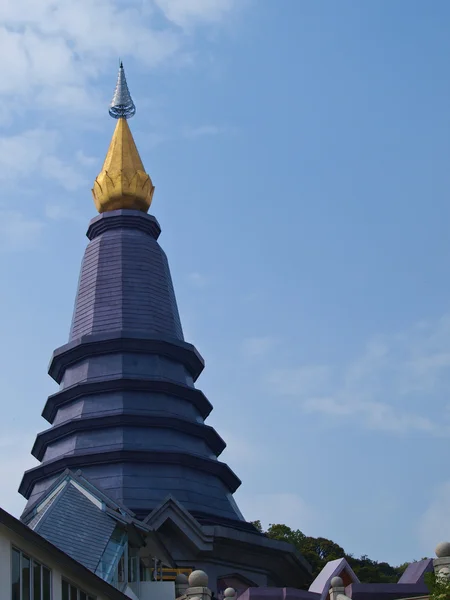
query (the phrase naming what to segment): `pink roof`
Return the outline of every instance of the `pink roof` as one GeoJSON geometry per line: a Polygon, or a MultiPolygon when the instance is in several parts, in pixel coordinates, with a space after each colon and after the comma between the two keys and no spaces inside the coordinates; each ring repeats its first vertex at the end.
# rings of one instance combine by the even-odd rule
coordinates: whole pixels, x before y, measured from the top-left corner
{"type": "Polygon", "coordinates": [[[340,559],[334,560],[327,563],[309,587],[309,591],[320,594],[320,600],[326,600],[329,592],[331,579],[336,576],[340,576],[344,571],[348,573],[354,583],[360,583],[358,578],[344,557],[340,559]]]}

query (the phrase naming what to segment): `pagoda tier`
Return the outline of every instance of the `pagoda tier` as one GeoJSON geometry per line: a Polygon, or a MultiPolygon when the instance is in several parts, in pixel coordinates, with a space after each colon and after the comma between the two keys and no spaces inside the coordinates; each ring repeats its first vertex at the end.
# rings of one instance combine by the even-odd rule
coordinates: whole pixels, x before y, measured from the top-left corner
{"type": "Polygon", "coordinates": [[[241,483],[227,465],[217,460],[226,445],[213,428],[203,423],[213,407],[194,383],[205,364],[195,348],[184,339],[166,256],[157,241],[161,229],[155,218],[139,210],[117,210],[102,213],[91,221],[87,234],[90,241],[83,260],[69,342],[54,352],[48,373],[61,385],[59,391],[48,398],[43,415],[53,426],[38,435],[32,453],[42,464],[25,473],[19,490],[28,500],[28,507],[35,503],[65,469],[81,470],[88,479],[142,518],[170,495],[178,500],[196,517],[211,522],[244,521],[231,496],[241,483]]]}

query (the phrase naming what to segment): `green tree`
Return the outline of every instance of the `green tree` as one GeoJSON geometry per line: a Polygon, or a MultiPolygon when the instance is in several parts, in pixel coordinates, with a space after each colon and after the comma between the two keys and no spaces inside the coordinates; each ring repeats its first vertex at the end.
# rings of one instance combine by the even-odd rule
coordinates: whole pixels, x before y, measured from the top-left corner
{"type": "Polygon", "coordinates": [[[256,520],[258,521],[254,521],[250,523],[256,528],[258,532],[263,533],[263,528],[260,520],[256,520]]]}
{"type": "Polygon", "coordinates": [[[358,558],[346,553],[342,547],[331,540],[321,537],[316,538],[307,536],[300,530],[294,530],[283,524],[271,524],[265,533],[259,520],[253,523],[258,530],[271,538],[290,543],[299,551],[312,567],[314,578],[318,575],[327,562],[344,557],[360,580],[367,583],[392,583],[397,582],[409,563],[394,567],[385,562],[375,562],[365,555],[358,558]]]}
{"type": "Polygon", "coordinates": [[[288,542],[292,544],[298,548],[303,545],[305,539],[305,535],[299,530],[293,530],[287,526],[282,524],[270,524],[266,534],[270,538],[288,542]]]}
{"type": "Polygon", "coordinates": [[[436,576],[434,572],[425,574],[425,582],[430,591],[430,600],[450,600],[450,582],[449,578],[436,576]]]}

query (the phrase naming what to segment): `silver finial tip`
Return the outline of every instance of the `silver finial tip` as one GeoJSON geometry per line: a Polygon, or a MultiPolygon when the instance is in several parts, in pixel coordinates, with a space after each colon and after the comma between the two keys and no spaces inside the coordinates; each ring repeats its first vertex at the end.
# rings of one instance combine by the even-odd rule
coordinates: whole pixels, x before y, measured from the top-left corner
{"type": "Polygon", "coordinates": [[[136,108],[130,94],[126,80],[125,74],[122,61],[120,61],[119,73],[113,98],[110,105],[109,112],[110,116],[116,119],[124,118],[127,119],[133,117],[136,111],[136,108]]]}

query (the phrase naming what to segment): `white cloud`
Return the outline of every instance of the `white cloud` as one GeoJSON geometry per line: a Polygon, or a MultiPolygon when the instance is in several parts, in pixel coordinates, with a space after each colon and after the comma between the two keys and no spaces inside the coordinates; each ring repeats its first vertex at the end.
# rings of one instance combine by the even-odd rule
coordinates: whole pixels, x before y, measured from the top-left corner
{"type": "Polygon", "coordinates": [[[230,431],[221,431],[220,434],[222,438],[226,441],[227,446],[220,458],[225,462],[231,463],[237,467],[244,464],[254,466],[263,463],[267,453],[265,448],[250,440],[242,435],[237,435],[230,431]]]}
{"type": "MultiPolygon", "coordinates": [[[[93,166],[97,159],[86,155],[80,150],[71,156],[69,128],[75,132],[80,125],[92,127],[107,101],[98,80],[120,57],[145,70],[175,60],[180,64],[186,64],[185,54],[191,54],[192,35],[178,27],[182,21],[197,22],[219,22],[233,7],[234,2],[223,0],[188,2],[145,0],[45,0],[3,0],[0,4],[0,53],[3,58],[0,82],[0,124],[13,126],[18,116],[23,121],[29,111],[41,115],[51,114],[52,130],[45,125],[0,137],[0,182],[13,188],[23,185],[23,178],[33,179],[33,186],[27,186],[26,195],[34,194],[41,180],[50,180],[70,192],[89,184],[83,170],[93,166]],[[161,18],[161,9],[168,19],[164,22],[161,18]]],[[[8,243],[2,242],[3,248],[15,239],[17,247],[26,241],[21,236],[21,230],[27,230],[32,240],[43,225],[22,216],[13,209],[8,214],[8,243]]],[[[62,212],[51,199],[46,208],[48,218],[60,218],[62,212]]],[[[155,145],[167,138],[162,135],[152,134],[146,138],[147,144],[155,145]]],[[[51,194],[53,190],[45,189],[44,194],[51,194]]]]}
{"type": "MultiPolygon", "coordinates": [[[[3,58],[0,82],[0,123],[13,126],[18,116],[23,121],[30,110],[34,116],[49,113],[52,119],[52,130],[45,125],[7,135],[0,136],[0,182],[12,188],[23,187],[23,178],[33,179],[33,185],[26,188],[25,195],[32,195],[43,180],[52,181],[70,193],[88,184],[83,171],[93,166],[97,159],[86,155],[80,150],[72,155],[67,128],[76,131],[80,124],[91,128],[95,123],[95,119],[106,103],[99,79],[120,57],[145,70],[166,63],[186,64],[185,54],[191,54],[192,32],[179,30],[182,22],[217,23],[233,9],[235,3],[229,0],[198,1],[112,0],[3,0],[0,4],[0,53],[3,58]],[[164,22],[161,18],[161,10],[168,19],[164,22]]],[[[1,247],[21,247],[26,241],[21,232],[28,231],[30,241],[36,240],[43,223],[25,217],[13,209],[6,213],[9,232],[1,247]]],[[[50,197],[46,211],[49,218],[60,218],[64,213],[50,197]]],[[[146,139],[147,144],[156,145],[167,138],[161,134],[150,134],[146,139]]],[[[52,195],[52,190],[47,188],[43,193],[52,195]]],[[[196,285],[204,285],[198,277],[196,285]]]]}
{"type": "Polygon", "coordinates": [[[183,27],[199,23],[210,23],[219,21],[231,11],[237,7],[237,0],[155,0],[156,5],[163,11],[167,19],[178,25],[183,27]]]}
{"type": "Polygon", "coordinates": [[[260,357],[265,355],[272,349],[276,342],[272,337],[266,336],[264,337],[253,337],[244,339],[242,343],[242,351],[244,355],[249,358],[255,358],[260,357]]]}
{"type": "Polygon", "coordinates": [[[5,179],[9,179],[29,174],[35,171],[46,152],[55,147],[56,139],[56,133],[51,131],[46,131],[42,129],[34,129],[14,135],[0,137],[0,178],[5,179]]]}
{"type": "Polygon", "coordinates": [[[184,54],[189,52],[189,36],[173,26],[218,22],[238,5],[234,0],[129,0],[125,3],[114,0],[4,0],[0,4],[0,54],[8,59],[2,62],[2,76],[0,80],[0,96],[10,98],[12,109],[18,102],[23,106],[52,110],[62,109],[89,114],[96,111],[102,101],[94,84],[106,66],[120,57],[126,60],[130,57],[150,68],[178,57],[181,63],[186,62],[184,54]],[[161,20],[156,9],[162,10],[168,21],[165,27],[161,27],[161,20]]]}
{"type": "Polygon", "coordinates": [[[13,182],[18,186],[23,186],[23,178],[33,177],[37,174],[57,182],[68,191],[72,191],[82,186],[86,183],[84,178],[77,168],[61,160],[56,154],[58,149],[59,135],[54,131],[43,129],[33,129],[15,135],[0,137],[0,179],[13,182]]]}
{"type": "Polygon", "coordinates": [[[145,142],[148,149],[153,149],[170,140],[172,138],[167,133],[149,132],[146,136],[145,142]]]}
{"type": "Polygon", "coordinates": [[[50,156],[43,156],[41,164],[42,172],[43,176],[60,184],[65,189],[68,191],[73,191],[86,185],[87,185],[87,181],[81,173],[73,166],[64,162],[57,156],[52,155],[50,156]]]}
{"type": "Polygon", "coordinates": [[[308,395],[312,393],[316,394],[328,389],[331,375],[331,368],[325,365],[304,365],[296,368],[286,368],[273,370],[267,377],[268,381],[277,391],[280,394],[289,396],[308,395]]]}
{"type": "Polygon", "coordinates": [[[207,283],[207,278],[203,275],[200,273],[196,272],[192,272],[187,275],[187,277],[188,281],[193,285],[200,288],[205,287],[207,283]]]}
{"type": "Polygon", "coordinates": [[[306,522],[310,531],[317,519],[316,511],[304,501],[301,497],[296,494],[290,493],[273,493],[247,494],[244,492],[237,492],[235,497],[242,512],[248,521],[260,520],[264,529],[268,528],[270,524],[278,524],[280,521],[293,529],[303,529],[306,522]]]}
{"type": "Polygon", "coordinates": [[[0,210],[0,251],[16,251],[27,250],[33,247],[39,240],[45,224],[40,220],[25,216],[18,211],[4,210],[0,210]]]}
{"type": "Polygon", "coordinates": [[[82,150],[78,150],[76,153],[76,160],[83,166],[89,167],[98,164],[100,168],[100,160],[96,157],[87,156],[82,150]]]}
{"type": "Polygon", "coordinates": [[[234,133],[234,129],[227,127],[222,127],[211,125],[202,125],[204,126],[192,127],[185,127],[182,132],[184,137],[192,139],[208,136],[226,135],[229,134],[234,133]]]}
{"type": "Polygon", "coordinates": [[[419,537],[424,549],[424,552],[429,554],[431,549],[436,547],[438,543],[450,540],[450,482],[446,482],[437,488],[429,506],[423,515],[419,523],[419,537]]]}
{"type": "Polygon", "coordinates": [[[54,221],[68,220],[71,221],[83,221],[85,220],[82,214],[75,209],[69,204],[57,204],[47,204],[45,208],[45,214],[48,219],[54,221]]]}
{"type": "Polygon", "coordinates": [[[276,370],[269,374],[268,381],[275,392],[295,399],[305,412],[322,414],[332,418],[356,420],[369,428],[401,433],[412,431],[440,435],[450,435],[450,414],[447,393],[450,382],[450,317],[446,316],[437,321],[418,323],[405,332],[391,335],[376,336],[370,340],[361,356],[343,365],[301,365],[294,368],[276,370]],[[432,404],[441,407],[441,417],[437,418],[426,408],[432,404]]]}

